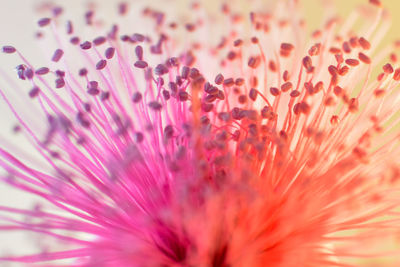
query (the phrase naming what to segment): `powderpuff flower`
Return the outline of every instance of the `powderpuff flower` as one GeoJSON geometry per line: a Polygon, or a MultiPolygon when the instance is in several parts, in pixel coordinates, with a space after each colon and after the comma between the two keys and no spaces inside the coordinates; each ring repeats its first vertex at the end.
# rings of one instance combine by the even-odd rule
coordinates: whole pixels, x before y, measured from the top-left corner
{"type": "Polygon", "coordinates": [[[110,29],[99,19],[92,5],[85,14],[86,27],[78,29],[63,17],[61,7],[43,4],[42,11],[52,15],[39,20],[37,37],[42,44],[49,62],[40,66],[31,63],[14,46],[3,46],[2,51],[20,59],[21,63],[16,69],[17,77],[31,86],[28,92],[5,76],[16,97],[3,87],[0,93],[19,123],[14,130],[28,140],[38,156],[32,157],[3,141],[0,151],[0,164],[5,171],[1,182],[43,199],[42,203],[29,210],[0,205],[1,231],[31,231],[47,242],[35,255],[2,255],[0,260],[44,266],[204,266],[223,267],[276,266],[360,266],[371,258],[383,258],[387,267],[399,260],[398,240],[400,227],[399,160],[399,89],[400,73],[395,46],[377,50],[378,45],[388,27],[387,13],[378,0],[373,0],[344,19],[335,16],[326,18],[325,24],[308,37],[298,1],[277,1],[273,9],[262,1],[232,1],[211,12],[199,2],[190,5],[190,16],[179,15],[174,1],[163,7],[156,0],[144,8],[124,3],[119,5],[119,16],[125,16],[126,23],[112,25],[110,29]],[[25,96],[31,98],[30,102],[21,101],[25,96]],[[363,26],[353,30],[360,20],[363,26]]]}

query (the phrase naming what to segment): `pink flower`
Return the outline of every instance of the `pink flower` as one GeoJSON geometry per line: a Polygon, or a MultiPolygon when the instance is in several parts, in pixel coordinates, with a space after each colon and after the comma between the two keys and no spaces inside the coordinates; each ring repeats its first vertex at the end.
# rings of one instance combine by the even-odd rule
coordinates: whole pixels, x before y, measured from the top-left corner
{"type": "MultiPolygon", "coordinates": [[[[40,253],[20,256],[5,255],[0,260],[27,263],[43,263],[58,267],[56,260],[69,259],[65,266],[282,266],[352,266],[351,259],[383,258],[396,264],[398,248],[382,245],[400,233],[399,206],[399,91],[400,71],[393,48],[375,50],[387,27],[386,12],[376,0],[343,21],[337,17],[327,18],[324,26],[305,39],[305,22],[301,19],[297,1],[279,1],[273,12],[258,11],[250,13],[250,23],[235,3],[222,5],[216,18],[199,4],[192,4],[189,18],[173,17],[156,5],[143,10],[138,32],[123,33],[116,24],[107,32],[92,7],[85,15],[87,27],[100,36],[86,38],[75,31],[72,22],[67,21],[65,32],[60,25],[65,23],[61,8],[45,5],[44,12],[52,11],[52,16],[39,20],[38,40],[42,38],[48,51],[48,35],[53,36],[58,47],[49,54],[51,62],[43,66],[34,66],[13,46],[3,46],[3,52],[18,55],[22,62],[16,69],[18,77],[32,85],[28,94],[32,102],[22,106],[4,90],[0,92],[19,122],[15,130],[24,135],[43,159],[20,160],[24,153],[0,149],[0,164],[7,172],[3,182],[43,199],[46,203],[31,210],[1,206],[1,230],[33,231],[43,237],[48,236],[56,240],[40,253]],[[358,15],[363,18],[364,26],[360,31],[351,31],[358,15]],[[46,122],[31,120],[32,116],[46,118],[46,122]],[[381,71],[375,78],[374,69],[381,71]]],[[[120,4],[119,15],[138,19],[137,7],[120,4]]]]}

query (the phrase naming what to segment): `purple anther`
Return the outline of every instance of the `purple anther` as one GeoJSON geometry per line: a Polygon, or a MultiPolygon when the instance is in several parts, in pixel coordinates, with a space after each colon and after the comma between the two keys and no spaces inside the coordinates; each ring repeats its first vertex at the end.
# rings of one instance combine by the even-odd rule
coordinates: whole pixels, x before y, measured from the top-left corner
{"type": "Polygon", "coordinates": [[[44,75],[48,73],[49,73],[50,69],[49,71],[49,68],[45,67],[40,67],[42,68],[38,68],[35,72],[36,75],[44,75]]]}
{"type": "Polygon", "coordinates": [[[11,54],[16,52],[16,49],[12,46],[3,46],[2,48],[2,52],[4,53],[11,54]]]}
{"type": "Polygon", "coordinates": [[[93,44],[96,46],[97,46],[101,45],[105,43],[107,39],[105,37],[101,36],[98,37],[93,40],[93,44]]]}
{"type": "Polygon", "coordinates": [[[86,50],[90,49],[92,46],[91,42],[87,41],[84,42],[80,44],[81,49],[86,50]]]}
{"type": "Polygon", "coordinates": [[[101,60],[96,64],[96,68],[97,70],[101,70],[105,68],[107,64],[107,61],[103,59],[101,60]]]}
{"type": "Polygon", "coordinates": [[[114,58],[113,57],[115,53],[115,49],[114,47],[110,47],[106,49],[105,52],[105,57],[108,59],[114,58]]]}
{"type": "Polygon", "coordinates": [[[147,67],[148,65],[148,63],[144,61],[140,60],[139,60],[135,62],[134,65],[134,66],[138,68],[142,68],[142,69],[147,67]]]}
{"type": "Polygon", "coordinates": [[[48,25],[51,21],[51,19],[49,18],[43,18],[39,20],[38,23],[39,27],[44,27],[48,25]]]}
{"type": "Polygon", "coordinates": [[[52,61],[54,62],[58,62],[62,57],[64,53],[63,50],[59,49],[56,49],[52,57],[52,61]]]}

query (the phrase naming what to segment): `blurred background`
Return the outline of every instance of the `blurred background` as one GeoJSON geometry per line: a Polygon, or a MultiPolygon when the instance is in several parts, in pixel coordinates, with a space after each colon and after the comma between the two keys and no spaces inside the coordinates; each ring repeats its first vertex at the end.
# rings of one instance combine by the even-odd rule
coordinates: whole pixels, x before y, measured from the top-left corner
{"type": "MultiPolygon", "coordinates": [[[[39,8],[44,1],[40,0],[0,0],[1,4],[0,13],[0,47],[4,45],[14,45],[28,57],[32,62],[41,61],[41,54],[37,53],[38,49],[34,40],[34,34],[37,29],[37,20],[41,17],[38,13],[39,8]]],[[[324,13],[323,6],[328,4],[331,8],[335,8],[342,17],[348,16],[356,7],[362,3],[367,3],[367,0],[299,0],[306,18],[309,32],[318,27],[324,13]]],[[[78,0],[71,0],[67,1],[54,1],[65,7],[65,16],[74,20],[81,20],[85,12],[85,7],[89,2],[98,4],[100,9],[108,20],[118,19],[116,15],[116,4],[120,2],[119,0],[94,0],[90,1],[78,0]]],[[[36,243],[27,241],[25,233],[8,233],[0,232],[0,254],[17,249],[21,253],[32,251],[36,243]]],[[[23,139],[12,137],[12,128],[15,123],[15,119],[6,107],[3,101],[0,101],[0,145],[3,146],[4,142],[13,142],[23,149],[27,144],[23,139]]],[[[21,208],[26,207],[30,208],[37,200],[12,188],[0,184],[0,205],[12,206],[21,208]]],[[[400,0],[381,0],[383,4],[390,12],[393,25],[383,40],[385,44],[393,41],[400,37],[400,31],[398,25],[400,25],[400,0]]],[[[0,53],[0,71],[16,76],[12,69],[21,62],[14,56],[4,55],[0,53]]],[[[220,4],[223,1],[215,0],[202,0],[210,9],[214,9],[216,4],[220,4]]],[[[265,5],[272,5],[275,0],[264,0],[265,5]]],[[[182,5],[188,5],[189,0],[179,0],[182,5]]],[[[0,266],[19,266],[17,265],[5,264],[0,262],[0,266]]],[[[136,1],[125,0],[134,4],[136,1]]],[[[150,3],[154,0],[146,0],[150,3]]],[[[0,81],[0,86],[4,85],[0,81]]],[[[7,88],[4,90],[13,90],[7,88]]]]}

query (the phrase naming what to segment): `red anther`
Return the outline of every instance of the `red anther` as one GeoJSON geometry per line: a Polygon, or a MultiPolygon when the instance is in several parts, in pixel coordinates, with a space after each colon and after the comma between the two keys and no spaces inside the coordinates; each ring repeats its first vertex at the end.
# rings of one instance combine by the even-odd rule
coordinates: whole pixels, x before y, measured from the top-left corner
{"type": "Polygon", "coordinates": [[[253,87],[257,87],[258,85],[258,80],[257,76],[253,76],[251,77],[249,83],[250,81],[250,86],[253,87]]]}
{"type": "Polygon", "coordinates": [[[300,92],[296,90],[295,90],[291,92],[290,95],[290,96],[294,98],[299,96],[300,94],[300,92]]]}
{"type": "Polygon", "coordinates": [[[337,74],[338,72],[338,71],[337,67],[336,67],[332,65],[331,64],[328,68],[328,70],[330,74],[331,76],[332,74],[332,76],[337,74]]]}
{"type": "Polygon", "coordinates": [[[303,58],[302,63],[307,72],[309,73],[313,71],[312,61],[311,57],[307,56],[303,58]]]}
{"type": "Polygon", "coordinates": [[[333,75],[332,74],[331,80],[331,84],[334,86],[338,84],[339,80],[339,75],[337,74],[333,75]]]}
{"type": "Polygon", "coordinates": [[[317,93],[323,90],[324,86],[323,82],[321,81],[320,81],[316,83],[314,87],[314,93],[317,93]]]}
{"type": "Polygon", "coordinates": [[[388,63],[383,66],[383,70],[386,74],[390,74],[394,72],[394,70],[391,64],[389,63],[388,63]]]}
{"type": "Polygon", "coordinates": [[[249,92],[249,98],[254,101],[257,99],[258,91],[256,90],[257,89],[251,88],[249,92]]]}
{"type": "Polygon", "coordinates": [[[274,61],[272,60],[270,60],[268,65],[269,69],[271,72],[275,72],[277,71],[277,67],[274,61]]]}
{"type": "Polygon", "coordinates": [[[244,42],[240,39],[236,39],[238,40],[235,40],[233,44],[234,44],[235,47],[238,47],[242,45],[243,43],[244,42]]]}
{"type": "Polygon", "coordinates": [[[260,57],[258,56],[251,56],[248,61],[248,65],[249,67],[254,69],[258,67],[260,65],[261,61],[260,57]]]}
{"type": "Polygon", "coordinates": [[[285,82],[285,83],[281,85],[281,90],[282,92],[286,92],[292,89],[293,86],[291,82],[285,82]]]}
{"type": "Polygon", "coordinates": [[[280,90],[279,89],[275,87],[271,87],[270,90],[271,95],[276,96],[278,96],[280,94],[280,90]]]}
{"type": "Polygon", "coordinates": [[[335,86],[333,90],[334,94],[339,97],[340,96],[342,95],[343,91],[343,89],[339,86],[335,86]]]}
{"type": "Polygon", "coordinates": [[[377,76],[377,81],[382,81],[386,74],[383,72],[381,73],[377,76]]]}
{"type": "Polygon", "coordinates": [[[196,28],[196,26],[194,24],[188,23],[185,25],[186,30],[189,32],[193,32],[196,28]]]}
{"type": "Polygon", "coordinates": [[[229,51],[227,55],[227,59],[231,61],[235,59],[236,57],[236,53],[233,51],[229,51]]]}
{"type": "Polygon", "coordinates": [[[342,44],[342,48],[345,53],[351,53],[352,49],[351,48],[349,42],[345,41],[347,42],[345,42],[342,44]]]}
{"type": "Polygon", "coordinates": [[[364,37],[360,37],[358,41],[361,47],[365,50],[366,50],[370,49],[371,45],[364,37]]]}
{"type": "Polygon", "coordinates": [[[330,120],[330,123],[334,126],[336,126],[339,122],[339,117],[337,115],[333,115],[330,120]]]}
{"type": "Polygon", "coordinates": [[[392,63],[396,63],[397,61],[397,55],[393,53],[390,54],[390,59],[392,63]]]}
{"type": "Polygon", "coordinates": [[[346,59],[345,62],[346,64],[353,67],[359,65],[359,61],[356,59],[346,59]]]}
{"type": "Polygon", "coordinates": [[[341,76],[345,76],[348,72],[349,71],[349,67],[348,66],[344,66],[338,70],[338,74],[341,76]]]}
{"type": "Polygon", "coordinates": [[[371,64],[371,60],[368,56],[361,52],[360,52],[358,56],[361,61],[366,64],[371,64]]]}
{"type": "Polygon", "coordinates": [[[312,95],[313,93],[314,95],[314,87],[312,83],[313,82],[305,82],[304,85],[305,88],[308,93],[312,95]]]}
{"type": "Polygon", "coordinates": [[[382,5],[380,0],[369,0],[369,4],[370,2],[371,4],[376,6],[381,7],[381,5],[382,5]]]}
{"type": "Polygon", "coordinates": [[[244,84],[245,80],[242,78],[237,78],[235,81],[235,85],[240,86],[242,86],[244,84]]]}
{"type": "Polygon", "coordinates": [[[283,79],[286,83],[288,81],[290,77],[289,78],[289,73],[286,69],[283,74],[283,79]]]}
{"type": "Polygon", "coordinates": [[[341,53],[341,49],[336,47],[331,47],[329,50],[330,53],[335,54],[340,54],[341,53]]]}
{"type": "Polygon", "coordinates": [[[308,50],[308,54],[311,56],[315,56],[319,55],[320,51],[321,45],[322,44],[318,43],[314,45],[308,50]]]}
{"type": "Polygon", "coordinates": [[[351,47],[354,48],[358,47],[359,43],[358,42],[358,38],[356,37],[351,37],[349,41],[351,47]]]}
{"type": "Polygon", "coordinates": [[[225,79],[223,82],[224,86],[229,87],[233,86],[234,84],[234,79],[232,78],[227,78],[229,79],[225,79]]]}
{"type": "Polygon", "coordinates": [[[321,37],[322,33],[320,30],[317,30],[312,33],[312,38],[318,39],[317,38],[321,37]]]}
{"type": "Polygon", "coordinates": [[[326,98],[324,102],[324,105],[327,106],[333,106],[335,105],[335,101],[333,97],[331,96],[330,96],[326,98]]]}
{"type": "Polygon", "coordinates": [[[375,97],[379,98],[383,96],[384,96],[385,92],[385,90],[383,89],[376,89],[374,92],[375,97]]]}
{"type": "Polygon", "coordinates": [[[252,36],[251,41],[253,44],[257,44],[259,41],[257,37],[253,37],[252,36]]]}
{"type": "Polygon", "coordinates": [[[349,102],[349,111],[352,113],[354,113],[358,111],[359,104],[358,103],[358,99],[356,98],[351,98],[349,102]]]}
{"type": "Polygon", "coordinates": [[[396,81],[400,81],[400,68],[397,68],[394,73],[393,75],[393,79],[396,81]]]}
{"type": "Polygon", "coordinates": [[[300,103],[296,103],[293,107],[293,111],[295,115],[299,115],[301,112],[300,107],[300,103]]]}
{"type": "Polygon", "coordinates": [[[335,58],[338,64],[342,64],[344,60],[343,56],[341,55],[343,54],[337,54],[336,53],[335,58]]]}
{"type": "Polygon", "coordinates": [[[214,84],[221,85],[224,81],[224,76],[222,74],[218,74],[215,78],[214,82],[216,83],[214,84]]]}
{"type": "Polygon", "coordinates": [[[298,103],[300,104],[299,107],[301,112],[306,115],[309,114],[309,113],[311,109],[311,108],[308,103],[307,103],[303,101],[304,102],[298,103]]]}
{"type": "Polygon", "coordinates": [[[282,50],[291,52],[289,51],[291,51],[295,48],[294,47],[292,44],[288,43],[282,43],[280,47],[281,49],[282,50]]]}

